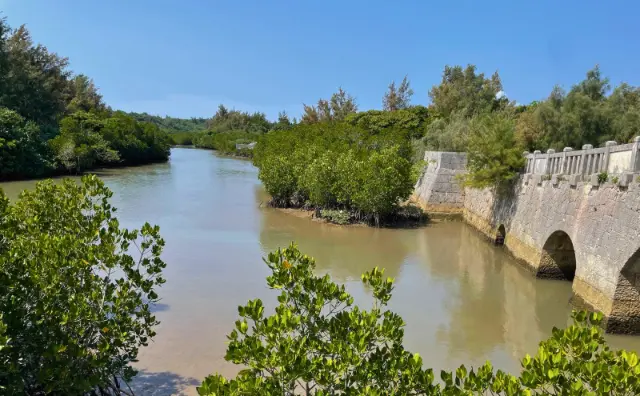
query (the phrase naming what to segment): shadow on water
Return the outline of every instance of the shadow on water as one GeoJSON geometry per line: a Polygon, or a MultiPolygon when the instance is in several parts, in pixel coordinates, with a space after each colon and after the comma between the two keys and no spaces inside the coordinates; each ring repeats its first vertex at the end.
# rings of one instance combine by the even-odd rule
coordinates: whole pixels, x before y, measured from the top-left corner
{"type": "Polygon", "coordinates": [[[187,391],[192,387],[200,385],[200,381],[194,378],[187,378],[171,372],[151,372],[144,370],[140,370],[130,385],[136,396],[161,396],[188,395],[187,391]]]}

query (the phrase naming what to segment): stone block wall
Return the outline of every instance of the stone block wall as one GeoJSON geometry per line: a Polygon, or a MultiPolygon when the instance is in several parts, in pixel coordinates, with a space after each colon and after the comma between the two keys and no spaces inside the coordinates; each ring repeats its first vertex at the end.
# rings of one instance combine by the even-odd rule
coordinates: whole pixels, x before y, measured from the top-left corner
{"type": "Polygon", "coordinates": [[[424,159],[427,164],[420,178],[416,184],[412,199],[428,212],[433,213],[462,213],[464,206],[464,189],[461,187],[457,177],[466,172],[466,153],[446,152],[435,152],[427,151],[425,155],[424,159]]]}

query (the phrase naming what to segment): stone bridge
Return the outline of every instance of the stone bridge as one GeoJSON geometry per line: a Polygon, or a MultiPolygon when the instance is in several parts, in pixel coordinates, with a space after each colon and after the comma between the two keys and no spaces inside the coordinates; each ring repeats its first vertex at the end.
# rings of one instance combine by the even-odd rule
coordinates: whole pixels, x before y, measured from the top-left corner
{"type": "Polygon", "coordinates": [[[416,186],[414,198],[430,212],[457,212],[470,224],[497,243],[502,244],[522,263],[538,277],[569,280],[573,282],[573,301],[578,305],[599,311],[605,314],[607,331],[617,333],[640,333],[640,152],[640,137],[634,143],[621,146],[609,141],[605,147],[594,149],[588,145],[577,151],[567,148],[562,152],[526,153],[527,163],[525,170],[513,188],[499,193],[493,190],[463,189],[459,187],[456,175],[464,172],[465,154],[429,152],[425,155],[428,165],[416,186]]]}

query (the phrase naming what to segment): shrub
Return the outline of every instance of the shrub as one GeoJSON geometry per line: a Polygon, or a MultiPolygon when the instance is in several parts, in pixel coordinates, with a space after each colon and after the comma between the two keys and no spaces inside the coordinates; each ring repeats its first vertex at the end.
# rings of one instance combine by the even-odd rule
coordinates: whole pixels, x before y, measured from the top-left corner
{"type": "Polygon", "coordinates": [[[312,205],[324,207],[333,207],[337,204],[336,195],[336,181],[339,175],[336,171],[336,156],[334,152],[330,151],[326,151],[317,158],[315,158],[307,168],[302,171],[300,182],[300,189],[307,192],[312,205]]]}
{"type": "Polygon", "coordinates": [[[467,186],[479,188],[500,186],[514,179],[525,164],[525,159],[522,153],[522,148],[517,142],[515,136],[515,122],[510,115],[502,113],[492,113],[473,119],[470,125],[470,134],[468,150],[467,174],[464,181],[467,186]]]}
{"type": "Polygon", "coordinates": [[[164,242],[160,237],[158,228],[145,224],[140,231],[121,229],[109,201],[112,194],[96,176],[85,176],[80,185],[68,179],[60,186],[51,181],[39,182],[34,191],[22,193],[15,204],[9,205],[4,195],[0,197],[0,314],[5,326],[0,327],[0,339],[5,345],[0,352],[0,388],[4,386],[6,394],[51,395],[76,395],[94,391],[99,394],[116,390],[121,381],[129,381],[136,372],[129,364],[136,360],[139,347],[146,345],[155,334],[153,327],[158,323],[150,309],[158,299],[156,288],[163,283],[162,270],[165,266],[160,257],[164,242]],[[140,256],[135,258],[127,253],[134,245],[140,256]]]}
{"type": "Polygon", "coordinates": [[[603,184],[607,182],[608,178],[608,173],[606,172],[602,172],[598,174],[597,179],[599,184],[603,184]]]}
{"type": "Polygon", "coordinates": [[[611,178],[611,182],[614,184],[618,184],[619,180],[619,177],[615,176],[611,178]]]}
{"type": "Polygon", "coordinates": [[[327,209],[341,208],[355,214],[358,219],[378,222],[380,218],[391,214],[397,210],[399,202],[408,199],[417,178],[411,162],[411,151],[408,138],[392,130],[380,130],[374,134],[344,123],[319,123],[311,125],[297,125],[288,130],[272,131],[260,139],[255,151],[254,162],[260,169],[259,178],[273,198],[272,203],[279,206],[300,205],[308,199],[310,205],[327,209]]]}
{"type": "Polygon", "coordinates": [[[266,278],[269,288],[279,290],[278,305],[271,316],[266,317],[263,302],[257,298],[238,308],[240,317],[231,333],[225,359],[245,367],[234,379],[227,379],[218,374],[207,377],[198,389],[199,395],[242,395],[249,394],[293,396],[297,394],[314,395],[356,394],[369,395],[480,395],[484,394],[521,395],[547,394],[566,395],[640,395],[640,366],[636,352],[610,351],[599,326],[603,315],[573,312],[574,324],[563,330],[554,328],[550,339],[541,342],[536,357],[526,355],[522,360],[522,371],[518,377],[494,369],[489,362],[475,370],[460,366],[454,373],[445,371],[440,372],[441,383],[435,383],[433,369],[424,369],[421,357],[403,348],[404,323],[401,317],[386,309],[393,289],[393,279],[383,277],[384,271],[376,268],[362,275],[362,280],[372,293],[374,302],[370,311],[359,308],[343,286],[333,283],[327,274],[321,277],[314,274],[315,262],[293,246],[271,253],[265,261],[273,273],[266,278]]]}
{"type": "Polygon", "coordinates": [[[274,202],[280,206],[285,206],[289,204],[290,198],[297,190],[297,177],[294,171],[291,159],[287,157],[278,155],[265,158],[263,165],[260,169],[259,176],[264,185],[266,190],[271,196],[274,202]]]}
{"type": "Polygon", "coordinates": [[[321,209],[320,214],[321,218],[325,219],[333,223],[343,225],[349,224],[351,220],[351,216],[349,212],[343,210],[321,209]]]}
{"type": "Polygon", "coordinates": [[[377,152],[373,152],[363,163],[361,167],[357,168],[355,175],[343,175],[347,177],[354,177],[358,182],[359,186],[353,193],[351,199],[355,208],[373,217],[376,223],[379,223],[380,217],[388,215],[396,211],[401,200],[407,199],[413,190],[415,182],[410,161],[400,156],[398,152],[399,147],[390,147],[377,152]]]}

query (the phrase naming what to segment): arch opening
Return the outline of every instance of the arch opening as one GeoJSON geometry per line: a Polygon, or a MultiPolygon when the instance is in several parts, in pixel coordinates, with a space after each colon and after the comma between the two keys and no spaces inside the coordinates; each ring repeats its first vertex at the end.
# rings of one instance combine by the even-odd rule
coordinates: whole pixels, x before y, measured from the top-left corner
{"type": "Polygon", "coordinates": [[[607,321],[607,332],[629,334],[640,334],[640,250],[639,248],[625,264],[620,273],[614,296],[611,312],[607,321]]]}
{"type": "Polygon", "coordinates": [[[495,239],[494,241],[495,245],[504,245],[504,243],[506,236],[506,231],[505,227],[502,223],[498,228],[495,239]]]}
{"type": "Polygon", "coordinates": [[[543,278],[566,280],[572,281],[574,279],[576,270],[576,258],[573,244],[568,234],[563,231],[554,231],[548,238],[543,247],[541,260],[537,272],[537,276],[543,278]]]}

